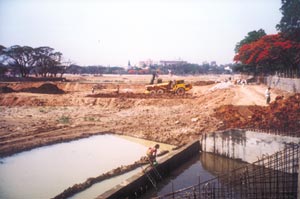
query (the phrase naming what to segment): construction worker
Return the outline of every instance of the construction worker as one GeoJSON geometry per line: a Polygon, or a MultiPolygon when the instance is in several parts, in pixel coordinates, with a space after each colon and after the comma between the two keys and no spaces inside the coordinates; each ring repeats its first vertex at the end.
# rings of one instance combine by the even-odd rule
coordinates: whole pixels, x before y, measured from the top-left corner
{"type": "Polygon", "coordinates": [[[151,85],[154,84],[155,79],[158,78],[158,71],[154,71],[152,74],[152,78],[150,82],[151,85]]]}
{"type": "Polygon", "coordinates": [[[153,147],[149,147],[147,151],[147,156],[149,161],[151,165],[152,166],[158,165],[157,164],[156,158],[157,154],[157,150],[158,150],[160,146],[161,145],[157,144],[153,147]]]}
{"type": "Polygon", "coordinates": [[[271,99],[270,96],[270,92],[271,88],[269,86],[265,92],[266,99],[266,103],[269,104],[271,99]]]}

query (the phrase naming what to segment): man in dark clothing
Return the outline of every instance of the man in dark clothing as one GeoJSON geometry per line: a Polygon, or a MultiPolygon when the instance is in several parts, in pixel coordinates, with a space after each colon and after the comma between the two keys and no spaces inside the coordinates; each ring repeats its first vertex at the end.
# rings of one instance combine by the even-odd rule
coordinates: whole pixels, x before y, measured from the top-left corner
{"type": "Polygon", "coordinates": [[[150,83],[151,85],[154,84],[155,78],[159,77],[158,76],[157,72],[155,70],[152,74],[152,78],[150,83]]]}
{"type": "Polygon", "coordinates": [[[269,104],[271,99],[270,95],[270,91],[271,89],[269,86],[268,88],[265,92],[266,99],[266,103],[269,104]]]}

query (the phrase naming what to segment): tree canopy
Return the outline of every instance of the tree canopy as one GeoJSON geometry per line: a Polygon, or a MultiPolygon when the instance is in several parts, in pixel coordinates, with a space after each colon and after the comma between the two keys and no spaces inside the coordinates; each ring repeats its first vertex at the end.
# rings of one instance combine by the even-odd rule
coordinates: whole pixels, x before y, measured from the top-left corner
{"type": "Polygon", "coordinates": [[[115,66],[111,67],[99,66],[81,66],[73,64],[66,69],[66,73],[75,74],[98,74],[100,75],[105,73],[106,74],[123,74],[125,73],[125,69],[121,67],[115,66]]]}
{"type": "Polygon", "coordinates": [[[255,31],[255,30],[248,33],[247,36],[244,37],[244,39],[237,43],[235,47],[235,53],[237,53],[241,47],[245,44],[248,44],[254,42],[258,40],[262,37],[266,35],[265,31],[262,29],[257,30],[259,31],[255,31]]]}
{"type": "Polygon", "coordinates": [[[55,52],[53,48],[47,47],[39,47],[34,49],[34,55],[36,68],[35,72],[36,74],[40,74],[45,77],[47,74],[48,73],[54,74],[55,75],[60,71],[58,66],[60,65],[61,61],[62,53],[58,52],[55,52]]]}
{"type": "Polygon", "coordinates": [[[1,45],[0,44],[0,49],[1,63],[5,62],[8,65],[12,67],[19,72],[23,78],[29,75],[29,73],[33,71],[37,75],[46,76],[47,74],[56,76],[57,73],[63,73],[64,66],[61,65],[62,53],[54,51],[54,49],[46,46],[44,47],[33,48],[29,46],[23,46],[15,45],[7,48],[1,45]]]}
{"type": "Polygon", "coordinates": [[[270,73],[277,71],[292,71],[293,75],[291,76],[300,76],[300,0],[282,0],[282,6],[280,9],[283,15],[280,22],[276,27],[280,32],[277,34],[267,36],[263,30],[249,32],[247,36],[240,42],[236,46],[235,50],[236,54],[234,59],[238,64],[235,68],[241,71],[253,71],[252,68],[257,72],[270,73]]]}
{"type": "Polygon", "coordinates": [[[265,67],[262,71],[273,71],[283,69],[283,68],[288,69],[296,69],[300,63],[300,43],[295,41],[290,40],[285,37],[281,34],[276,34],[274,35],[268,35],[264,36],[259,40],[248,44],[244,44],[239,50],[237,54],[235,55],[234,60],[241,63],[249,66],[254,67],[260,68],[265,67]]]}
{"type": "Polygon", "coordinates": [[[292,40],[295,40],[300,42],[300,0],[282,0],[282,6],[280,10],[283,15],[281,19],[279,24],[275,27],[287,37],[292,40]]]}

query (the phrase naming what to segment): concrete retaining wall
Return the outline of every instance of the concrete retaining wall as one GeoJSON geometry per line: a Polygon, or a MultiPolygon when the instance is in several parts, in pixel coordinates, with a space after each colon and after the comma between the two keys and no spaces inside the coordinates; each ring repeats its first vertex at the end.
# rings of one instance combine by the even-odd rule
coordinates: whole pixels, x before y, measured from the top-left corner
{"type": "Polygon", "coordinates": [[[246,162],[251,163],[256,161],[264,155],[270,155],[284,149],[285,146],[290,143],[295,143],[300,144],[300,138],[285,136],[276,135],[264,133],[259,133],[250,131],[236,130],[232,130],[230,131],[218,132],[209,134],[205,134],[200,138],[200,142],[202,151],[209,152],[225,156],[231,158],[236,159],[240,159],[246,162]]]}
{"type": "MultiPolygon", "coordinates": [[[[99,199],[105,199],[103,198],[111,199],[128,198],[128,199],[132,198],[136,198],[141,195],[145,193],[149,188],[153,187],[146,175],[141,172],[141,173],[134,176],[130,178],[126,181],[101,195],[96,198],[99,199]]],[[[165,158],[159,159],[159,163],[157,167],[156,167],[161,176],[165,176],[169,175],[171,171],[175,169],[192,157],[197,154],[198,154],[200,149],[200,145],[199,140],[197,140],[169,154],[165,158]]],[[[155,177],[156,175],[149,170],[151,176],[155,177]]]]}
{"type": "Polygon", "coordinates": [[[290,92],[299,93],[300,93],[300,79],[284,78],[276,76],[268,76],[270,77],[265,77],[265,84],[271,87],[272,88],[276,88],[290,92]]]}

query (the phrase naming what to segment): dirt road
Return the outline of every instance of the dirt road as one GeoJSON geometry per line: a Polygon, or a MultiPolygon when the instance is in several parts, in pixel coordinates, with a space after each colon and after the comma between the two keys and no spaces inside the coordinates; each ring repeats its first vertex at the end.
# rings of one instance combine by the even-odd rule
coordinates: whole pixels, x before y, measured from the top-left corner
{"type": "MultiPolygon", "coordinates": [[[[146,97],[142,95],[145,85],[151,77],[145,76],[123,76],[83,77],[69,77],[73,82],[52,83],[64,92],[64,94],[54,94],[19,92],[7,93],[0,94],[0,155],[3,156],[37,147],[103,133],[111,133],[129,135],[134,137],[143,138],[175,145],[182,145],[193,139],[197,139],[202,132],[213,132],[223,127],[223,122],[215,116],[215,109],[223,105],[258,105],[265,106],[264,91],[267,87],[263,85],[233,85],[223,88],[217,88],[218,84],[195,86],[185,97],[171,96],[162,96],[158,98],[146,97]],[[115,96],[116,86],[120,85],[120,94],[115,96]],[[92,93],[92,87],[96,85],[101,88],[92,93]]],[[[21,89],[41,86],[45,82],[28,83],[2,83],[0,86],[5,86],[17,91],[21,89]]],[[[171,78],[184,79],[188,82],[195,83],[199,81],[216,81],[216,76],[166,77],[165,79],[171,78]]],[[[287,95],[287,93],[274,90],[271,97],[279,95],[287,95]]],[[[227,78],[218,76],[217,78],[227,78]]]]}
{"type": "MultiPolygon", "coordinates": [[[[247,85],[243,86],[239,86],[235,87],[235,91],[234,89],[235,94],[234,99],[233,97],[232,105],[251,105],[266,106],[266,101],[264,93],[266,88],[266,86],[256,85],[247,85]]],[[[273,93],[272,97],[276,97],[278,95],[275,93],[273,93]]]]}

